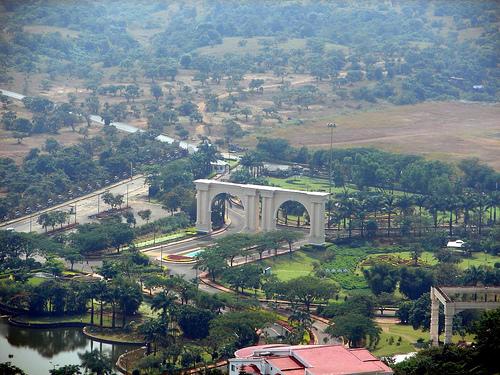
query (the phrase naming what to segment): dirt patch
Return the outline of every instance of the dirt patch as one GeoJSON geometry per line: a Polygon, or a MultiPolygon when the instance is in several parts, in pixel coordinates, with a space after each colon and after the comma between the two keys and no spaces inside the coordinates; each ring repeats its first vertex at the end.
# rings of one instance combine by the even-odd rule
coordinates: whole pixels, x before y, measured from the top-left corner
{"type": "MultiPolygon", "coordinates": [[[[42,150],[47,138],[54,138],[61,144],[65,146],[69,146],[80,142],[83,137],[78,131],[74,132],[69,128],[64,128],[59,131],[59,134],[36,134],[23,139],[20,145],[17,140],[12,137],[12,132],[0,129],[0,157],[5,157],[12,158],[17,164],[21,164],[23,159],[32,148],[37,148],[42,150]]],[[[89,137],[97,135],[102,127],[97,125],[95,125],[89,128],[89,137]]]]}

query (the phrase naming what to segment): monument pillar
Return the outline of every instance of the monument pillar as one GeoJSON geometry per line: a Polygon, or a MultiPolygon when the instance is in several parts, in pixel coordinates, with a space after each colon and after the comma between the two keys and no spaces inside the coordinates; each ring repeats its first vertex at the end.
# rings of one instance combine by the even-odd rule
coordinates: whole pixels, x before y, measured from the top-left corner
{"type": "Polygon", "coordinates": [[[197,213],[196,228],[198,232],[205,233],[211,233],[212,229],[211,222],[211,205],[209,191],[209,185],[205,183],[200,182],[196,182],[197,194],[196,192],[197,206],[197,213]]]}
{"type": "Polygon", "coordinates": [[[246,205],[244,206],[245,212],[245,221],[246,229],[250,232],[256,232],[258,229],[259,209],[259,205],[258,207],[259,201],[258,196],[256,192],[247,193],[245,197],[246,205]]]}
{"type": "Polygon", "coordinates": [[[435,294],[434,288],[431,288],[431,294],[430,292],[431,302],[431,315],[430,330],[430,334],[431,342],[433,346],[439,346],[439,307],[440,303],[435,294]]]}
{"type": "Polygon", "coordinates": [[[449,345],[452,341],[453,322],[453,318],[455,314],[455,311],[453,305],[445,305],[445,334],[444,343],[449,345]]]}
{"type": "Polygon", "coordinates": [[[325,204],[323,199],[318,200],[314,198],[311,202],[309,216],[310,214],[310,234],[309,243],[319,245],[324,244],[325,240],[325,204]]]}
{"type": "Polygon", "coordinates": [[[274,212],[274,193],[271,191],[260,191],[260,195],[262,199],[261,224],[261,230],[265,232],[275,230],[276,226],[275,218],[273,214],[274,212]]]}

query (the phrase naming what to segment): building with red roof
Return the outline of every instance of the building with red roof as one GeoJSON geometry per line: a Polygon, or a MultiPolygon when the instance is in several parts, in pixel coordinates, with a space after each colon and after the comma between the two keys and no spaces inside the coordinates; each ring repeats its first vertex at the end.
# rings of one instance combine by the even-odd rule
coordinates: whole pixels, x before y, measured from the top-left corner
{"type": "Polygon", "coordinates": [[[271,344],[244,348],[235,352],[235,358],[229,359],[229,375],[237,375],[242,371],[248,374],[263,375],[348,375],[361,374],[372,375],[393,374],[393,370],[365,349],[348,349],[341,345],[300,345],[292,346],[280,344],[271,344]]]}

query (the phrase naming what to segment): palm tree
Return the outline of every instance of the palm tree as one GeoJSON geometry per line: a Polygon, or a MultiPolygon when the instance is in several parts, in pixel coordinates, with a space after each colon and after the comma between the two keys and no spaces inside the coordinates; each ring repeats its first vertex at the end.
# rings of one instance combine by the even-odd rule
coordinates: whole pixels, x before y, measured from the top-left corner
{"type": "Polygon", "coordinates": [[[94,322],[94,299],[96,298],[97,294],[97,283],[92,283],[87,286],[86,291],[87,298],[90,298],[91,302],[91,318],[90,322],[93,326],[94,322]]]}
{"type": "Polygon", "coordinates": [[[392,215],[395,205],[395,197],[393,191],[389,191],[391,192],[389,193],[384,192],[383,196],[383,200],[382,200],[384,208],[388,216],[387,217],[387,236],[390,237],[391,231],[391,221],[392,215]]]}
{"type": "Polygon", "coordinates": [[[166,292],[162,290],[162,292],[154,296],[151,305],[153,311],[161,311],[161,317],[167,326],[171,323],[176,310],[175,299],[176,301],[177,297],[166,292]]]}
{"type": "Polygon", "coordinates": [[[468,190],[462,196],[462,201],[461,203],[464,215],[464,218],[463,223],[465,232],[467,232],[467,228],[469,224],[470,220],[470,213],[474,208],[477,204],[476,200],[476,196],[472,191],[468,190]]]}
{"type": "Polygon", "coordinates": [[[105,281],[100,281],[94,284],[94,294],[95,298],[99,300],[100,306],[100,326],[103,327],[103,319],[104,305],[108,298],[108,287],[105,281]]]}
{"type": "Polygon", "coordinates": [[[151,344],[153,344],[153,354],[156,355],[158,342],[160,342],[162,338],[166,336],[166,326],[162,323],[161,319],[149,319],[139,326],[139,332],[142,334],[147,345],[146,355],[149,355],[151,352],[151,344]]]}
{"type": "Polygon", "coordinates": [[[478,195],[477,204],[477,205],[474,210],[476,212],[478,220],[477,223],[478,230],[478,234],[481,235],[482,234],[483,220],[484,217],[489,208],[490,201],[486,195],[486,194],[483,193],[478,195]]]}

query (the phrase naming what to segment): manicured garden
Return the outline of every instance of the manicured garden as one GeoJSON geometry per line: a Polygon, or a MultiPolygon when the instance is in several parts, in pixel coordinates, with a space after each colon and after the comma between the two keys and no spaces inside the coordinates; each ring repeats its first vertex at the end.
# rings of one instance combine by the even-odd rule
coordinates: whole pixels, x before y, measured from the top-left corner
{"type": "MultiPolygon", "coordinates": [[[[500,256],[485,253],[473,252],[470,257],[462,257],[458,265],[459,268],[464,270],[473,266],[477,267],[480,266],[485,266],[494,267],[495,263],[500,262],[500,256]]],[[[406,263],[411,263],[412,256],[410,251],[404,251],[400,252],[396,252],[389,254],[373,254],[368,256],[368,259],[377,259],[377,261],[384,261],[396,265],[406,263]]],[[[432,266],[437,264],[438,262],[433,253],[424,251],[419,259],[418,264],[432,266]]]]}
{"type": "Polygon", "coordinates": [[[308,275],[314,273],[322,277],[326,277],[338,283],[341,289],[339,294],[352,294],[353,290],[356,293],[369,290],[359,265],[363,259],[367,257],[367,253],[365,248],[354,248],[336,247],[334,251],[313,249],[296,251],[291,255],[282,255],[276,258],[269,259],[265,261],[265,265],[271,267],[271,272],[275,275],[282,281],[287,281],[302,276],[308,275]]]}

